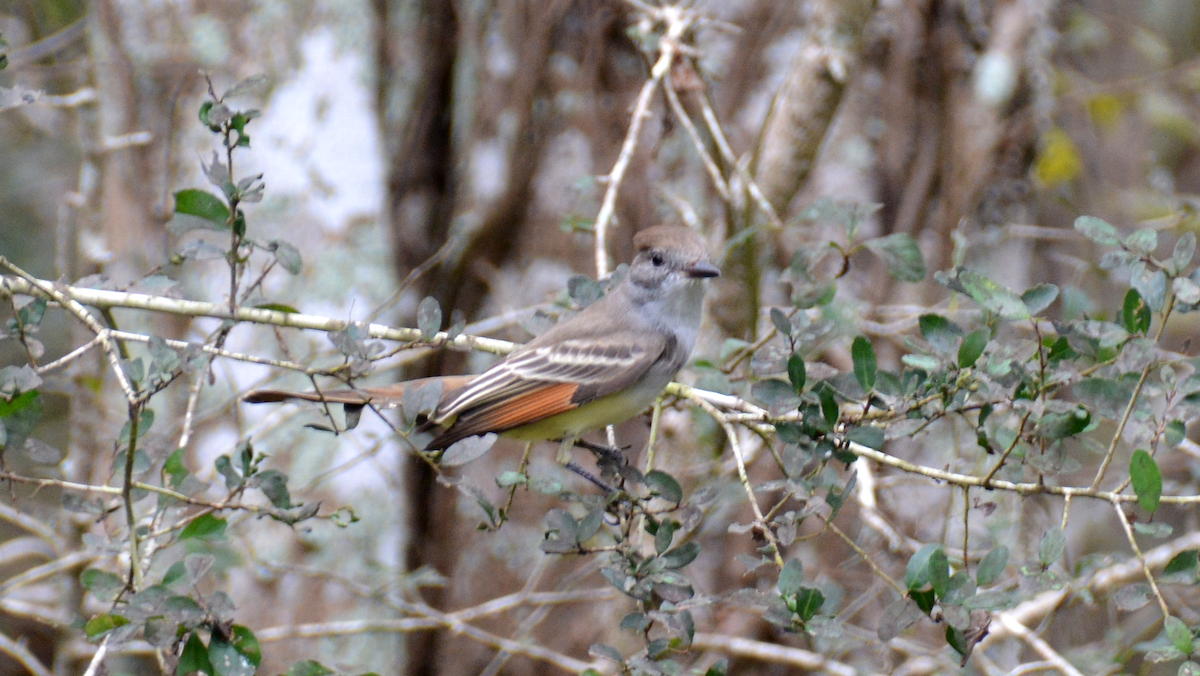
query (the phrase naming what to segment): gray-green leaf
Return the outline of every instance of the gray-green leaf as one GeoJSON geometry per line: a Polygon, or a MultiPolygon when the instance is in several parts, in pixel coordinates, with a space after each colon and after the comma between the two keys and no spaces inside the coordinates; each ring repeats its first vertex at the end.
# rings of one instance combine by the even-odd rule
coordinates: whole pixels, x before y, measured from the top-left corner
{"type": "Polygon", "coordinates": [[[917,243],[908,233],[895,233],[887,236],[865,242],[865,246],[879,257],[884,263],[888,273],[897,280],[909,282],[919,282],[923,280],[927,272],[923,256],[917,243]]]}

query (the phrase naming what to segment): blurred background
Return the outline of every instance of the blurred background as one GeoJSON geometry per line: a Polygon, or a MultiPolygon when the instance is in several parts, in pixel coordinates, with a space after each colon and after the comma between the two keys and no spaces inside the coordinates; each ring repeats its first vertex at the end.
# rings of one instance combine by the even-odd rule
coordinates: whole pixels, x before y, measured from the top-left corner
{"type": "MultiPolygon", "coordinates": [[[[478,323],[477,332],[522,342],[570,304],[565,291],[571,274],[596,275],[593,226],[637,96],[657,55],[657,27],[632,3],[615,0],[0,0],[0,34],[8,64],[0,73],[0,254],[38,278],[216,302],[226,301],[228,267],[195,243],[213,234],[170,230],[176,190],[209,187],[202,167],[221,143],[196,117],[210,78],[218,94],[252,75],[266,79],[233,101],[263,113],[247,126],[251,146],[234,154],[234,178],[263,174],[264,198],[246,207],[251,237],[290,242],[304,260],[299,274],[268,274],[254,298],[329,317],[415,326],[418,301],[432,295],[446,318],[478,323]]],[[[1080,214],[1098,215],[1119,226],[1195,232],[1200,166],[1200,2],[1101,0],[698,0],[691,6],[708,17],[684,37],[695,48],[670,69],[671,85],[714,156],[725,141],[735,161],[720,160],[734,197],[721,196],[678,114],[656,93],[624,177],[607,242],[611,265],[629,260],[632,233],[659,222],[700,227],[723,266],[696,358],[720,364],[731,339],[753,343],[769,327],[768,308],[792,303],[781,276],[805,244],[839,237],[847,204],[880,205],[861,224],[870,236],[907,232],[919,243],[930,272],[965,262],[1015,290],[1050,281],[1063,289],[1062,318],[1101,311],[1107,277],[1070,224],[1080,214]],[[783,227],[774,227],[735,170],[754,177],[783,227]],[[700,121],[709,113],[725,138],[700,121]]],[[[243,407],[236,397],[255,386],[310,387],[307,378],[267,367],[217,359],[201,393],[185,461],[200,481],[221,484],[212,462],[249,436],[302,500],[352,508],[360,521],[343,528],[325,520],[295,528],[241,514],[228,541],[208,546],[219,562],[209,584],[226,591],[263,643],[263,673],[280,673],[310,657],[351,673],[560,673],[543,662],[447,632],[345,629],[297,638],[296,625],[404,617],[394,599],[413,594],[447,612],[525,589],[570,589],[597,573],[586,560],[548,557],[538,550],[550,497],[529,494],[500,533],[478,533],[479,507],[437,481],[378,420],[338,437],[303,426],[323,419],[317,407],[243,407]]],[[[8,503],[50,525],[65,545],[90,556],[0,613],[0,633],[24,645],[55,673],[80,673],[93,653],[72,624],[101,608],[84,600],[73,575],[111,553],[80,536],[107,528],[96,513],[63,511],[61,494],[14,491],[8,503]]],[[[895,284],[873,258],[857,255],[804,355],[835,370],[852,368],[844,337],[864,331],[876,337],[881,363],[895,363],[903,347],[896,334],[947,293],[935,284],[895,284]]],[[[82,483],[112,481],[114,444],[125,413],[99,357],[47,377],[41,438],[64,454],[53,475],[82,483]]],[[[600,640],[629,648],[614,627],[629,609],[617,597],[497,615],[480,626],[585,659],[587,647],[600,640]]],[[[664,414],[665,466],[694,482],[732,490],[711,423],[684,408],[664,414]]],[[[325,335],[238,325],[225,346],[235,351],[333,366],[342,359],[325,335]]],[[[868,622],[833,653],[865,668],[927,674],[955,663],[932,648],[887,652],[868,622]]],[[[734,554],[753,547],[724,529],[745,508],[731,500],[728,517],[710,518],[698,584],[714,595],[747,582],[734,554]]],[[[406,354],[378,365],[371,382],[483,369],[494,356],[448,352],[406,354]]],[[[870,572],[840,568],[849,552],[838,540],[795,545],[833,595],[868,594],[870,572]]],[[[220,322],[116,310],[121,328],[184,340],[203,340],[220,322]]],[[[182,383],[154,399],[157,421],[146,451],[158,462],[175,448],[188,392],[182,383]]],[[[752,614],[714,611],[702,617],[704,632],[785,642],[752,614]]],[[[87,341],[87,332],[60,313],[48,315],[40,335],[49,361],[87,341]]],[[[893,515],[922,539],[922,513],[947,509],[945,496],[906,500],[894,485],[893,515]]],[[[1015,537],[1049,508],[1032,501],[991,527],[994,538],[1015,537]]],[[[507,445],[465,470],[482,487],[517,461],[507,445]]],[[[680,377],[737,393],[744,384],[702,364],[680,377]]],[[[111,660],[109,673],[156,673],[149,651],[111,660]]],[[[43,553],[0,555],[0,580],[19,574],[43,553]]],[[[644,446],[647,423],[638,419],[618,430],[623,443],[644,446]]],[[[1105,623],[1077,627],[1074,646],[1103,642],[1105,623]]],[[[730,673],[784,673],[784,668],[743,658],[730,673]]],[[[534,472],[571,484],[546,451],[534,472]]],[[[25,363],[19,344],[0,343],[0,365],[25,363]]],[[[1165,340],[1186,352],[1190,315],[1165,340]]],[[[19,541],[20,528],[0,521],[0,540],[19,541]]],[[[1072,548],[1098,547],[1083,532],[1072,534],[1072,548]]],[[[0,654],[0,674],[26,672],[0,654]]],[[[154,562],[165,570],[183,550],[154,562]]]]}

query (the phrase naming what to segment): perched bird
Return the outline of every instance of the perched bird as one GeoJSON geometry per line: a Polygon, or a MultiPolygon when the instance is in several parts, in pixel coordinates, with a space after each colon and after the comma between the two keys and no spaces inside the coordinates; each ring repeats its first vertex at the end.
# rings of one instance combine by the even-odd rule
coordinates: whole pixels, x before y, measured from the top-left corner
{"type": "MultiPolygon", "coordinates": [[[[562,439],[565,448],[584,433],[629,419],[650,406],[690,356],[699,332],[706,278],[719,276],[720,270],[711,263],[703,239],[688,227],[660,225],[641,231],[633,238],[637,253],[625,277],[601,299],[532,340],[478,376],[455,376],[440,378],[444,392],[424,428],[438,431],[425,450],[443,450],[461,439],[491,433],[527,441],[562,439]]],[[[386,387],[304,393],[262,389],[248,393],[242,400],[255,403],[301,399],[336,403],[385,405],[398,403],[405,391],[420,380],[386,387]]]]}

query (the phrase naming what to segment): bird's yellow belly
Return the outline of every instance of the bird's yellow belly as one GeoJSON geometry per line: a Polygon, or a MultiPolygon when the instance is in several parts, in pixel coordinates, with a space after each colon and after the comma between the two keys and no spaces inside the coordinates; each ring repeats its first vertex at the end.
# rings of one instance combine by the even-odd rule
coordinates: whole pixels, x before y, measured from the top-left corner
{"type": "Polygon", "coordinates": [[[526,425],[506,431],[501,436],[524,441],[535,441],[565,438],[578,438],[584,433],[602,428],[608,425],[622,422],[640,413],[650,406],[661,392],[661,388],[657,390],[641,387],[642,392],[635,391],[610,395],[596,400],[575,409],[526,425]]]}

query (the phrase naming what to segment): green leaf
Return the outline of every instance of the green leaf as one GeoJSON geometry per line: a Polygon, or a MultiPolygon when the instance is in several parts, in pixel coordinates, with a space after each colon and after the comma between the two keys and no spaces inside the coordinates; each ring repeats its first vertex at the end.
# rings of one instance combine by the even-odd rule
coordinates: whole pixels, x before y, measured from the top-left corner
{"type": "Polygon", "coordinates": [[[110,572],[90,568],[80,573],[80,583],[101,601],[108,602],[115,600],[125,586],[124,579],[110,572]]]}
{"type": "Polygon", "coordinates": [[[1021,298],[1005,287],[969,268],[958,267],[946,273],[939,273],[935,276],[939,282],[954,290],[966,295],[986,309],[1008,320],[1021,320],[1030,318],[1029,309],[1021,298]]]}
{"type": "Polygon", "coordinates": [[[4,418],[12,416],[23,411],[33,405],[39,394],[37,390],[30,390],[28,391],[23,391],[10,399],[0,396],[0,418],[4,418]]]}
{"type": "Polygon", "coordinates": [[[864,336],[859,335],[855,338],[852,344],[851,349],[855,376],[861,386],[868,391],[874,388],[877,372],[877,358],[871,342],[864,336]]]}
{"type": "Polygon", "coordinates": [[[988,553],[980,562],[976,571],[976,578],[978,585],[983,586],[991,584],[1000,577],[1006,567],[1009,556],[1009,549],[1001,544],[988,553]]]}
{"type": "Polygon", "coordinates": [[[849,429],[846,434],[846,440],[877,450],[882,450],[886,437],[885,431],[881,428],[869,425],[863,425],[849,429]]]}
{"type": "MultiPolygon", "coordinates": [[[[656,554],[661,554],[669,550],[673,541],[674,534],[681,525],[678,521],[667,519],[659,524],[655,533],[655,544],[656,554]]],[[[653,521],[647,520],[647,530],[653,521]]]]}
{"type": "Polygon", "coordinates": [[[943,545],[939,543],[930,543],[921,547],[910,559],[906,568],[905,579],[906,587],[911,591],[918,590],[930,581],[928,572],[929,562],[935,551],[944,551],[943,545]]]}
{"type": "Polygon", "coordinates": [[[935,314],[926,314],[919,317],[919,326],[922,336],[937,350],[944,353],[951,353],[958,344],[959,338],[963,335],[963,331],[958,325],[946,318],[935,314]]]}
{"type": "Polygon", "coordinates": [[[1146,333],[1150,327],[1151,319],[1151,310],[1136,289],[1131,288],[1125,295],[1122,312],[1122,322],[1126,330],[1131,334],[1146,333]]]}
{"type": "Polygon", "coordinates": [[[1192,549],[1181,551],[1172,558],[1164,568],[1164,575],[1167,575],[1198,570],[1200,567],[1200,550],[1192,549]]]}
{"type": "Polygon", "coordinates": [[[1172,290],[1178,303],[1188,306],[1195,306],[1200,303],[1200,285],[1191,279],[1186,277],[1176,277],[1172,282],[1172,290]]]}
{"type": "Polygon", "coordinates": [[[1172,645],[1185,655],[1189,655],[1193,652],[1194,642],[1193,636],[1187,625],[1177,617],[1169,616],[1164,621],[1164,629],[1166,634],[1172,645]]]}
{"type": "Polygon", "coordinates": [[[631,612],[624,616],[619,625],[622,630],[627,630],[639,633],[643,632],[649,627],[651,622],[645,613],[641,612],[631,612]]]}
{"type": "Polygon", "coordinates": [[[279,509],[292,509],[292,504],[288,487],[286,474],[277,470],[269,469],[256,474],[255,480],[258,486],[275,507],[279,509]]]}
{"type": "Polygon", "coordinates": [[[162,473],[167,475],[170,479],[167,484],[174,489],[178,489],[190,473],[184,465],[184,449],[180,448],[176,448],[171,454],[167,456],[167,460],[163,462],[162,469],[162,473]]]}
{"type": "Polygon", "coordinates": [[[603,524],[605,511],[602,507],[590,510],[580,521],[576,534],[576,541],[581,543],[595,536],[603,524]]]}
{"type": "Polygon", "coordinates": [[[103,614],[93,618],[87,622],[84,628],[86,636],[89,640],[93,640],[118,627],[126,625],[130,623],[128,619],[122,616],[114,614],[103,614]]]}
{"type": "Polygon", "coordinates": [[[428,341],[432,340],[441,328],[442,318],[442,312],[439,303],[432,297],[426,297],[419,304],[417,315],[417,324],[423,340],[428,341]]]}
{"type": "Polygon", "coordinates": [[[1187,660],[1180,665],[1176,676],[1200,676],[1200,663],[1189,660],[1187,660]]]}
{"type": "Polygon", "coordinates": [[[799,590],[796,596],[795,612],[799,615],[804,622],[811,620],[820,610],[826,600],[823,594],[819,589],[808,587],[804,587],[799,590]]]}
{"type": "Polygon", "coordinates": [[[176,213],[194,216],[210,221],[221,229],[228,229],[229,225],[230,213],[228,206],[219,198],[205,191],[197,189],[185,189],[175,193],[176,213]]]}
{"type": "Polygon", "coordinates": [[[1053,527],[1045,533],[1039,545],[1038,554],[1038,561],[1044,567],[1048,567],[1060,558],[1065,551],[1066,539],[1062,529],[1058,527],[1053,527]]]}
{"type": "Polygon", "coordinates": [[[1153,253],[1157,246],[1157,231],[1151,228],[1142,228],[1127,237],[1124,243],[1125,247],[1138,254],[1147,255],[1153,253]]]}
{"type": "Polygon", "coordinates": [[[456,442],[444,451],[438,461],[439,466],[452,467],[464,465],[480,457],[490,449],[498,438],[496,434],[491,433],[478,436],[467,437],[456,442]]]}
{"type": "Polygon", "coordinates": [[[783,311],[776,307],[770,308],[770,317],[775,328],[783,335],[788,337],[792,336],[793,328],[790,320],[783,311]]]}
{"type": "MultiPolygon", "coordinates": [[[[150,431],[155,419],[154,409],[144,408],[140,410],[138,421],[138,439],[142,438],[150,431]]],[[[119,448],[127,448],[129,444],[129,438],[131,430],[131,424],[127,420],[120,433],[119,440],[119,448]]]]}
{"type": "Polygon", "coordinates": [[[176,671],[176,676],[184,676],[197,672],[202,672],[211,676],[217,676],[217,672],[209,660],[208,651],[197,634],[193,632],[190,636],[180,656],[176,671]]]}
{"type": "Polygon", "coordinates": [[[818,393],[820,400],[821,413],[831,430],[836,424],[840,414],[840,409],[835,397],[833,389],[828,386],[822,386],[818,393]]]}
{"type": "Polygon", "coordinates": [[[293,245],[288,242],[280,240],[271,240],[269,244],[269,248],[273,253],[276,259],[283,268],[292,275],[296,275],[301,272],[303,265],[303,259],[298,249],[293,245]]]}
{"type": "Polygon", "coordinates": [[[856,484],[857,478],[856,472],[852,472],[846,484],[840,491],[836,490],[836,486],[830,486],[827,492],[825,499],[826,503],[832,508],[831,512],[827,518],[832,521],[845,503],[846,499],[852,492],[856,484]]]}
{"type": "Polygon", "coordinates": [[[777,584],[780,594],[785,597],[789,597],[797,593],[801,588],[803,581],[803,567],[801,562],[796,559],[790,559],[785,564],[779,575],[777,584]]]}
{"type": "Polygon", "coordinates": [[[896,233],[883,237],[865,242],[865,246],[883,261],[888,272],[892,277],[901,281],[912,282],[919,282],[923,280],[927,272],[923,256],[915,239],[907,233],[896,233]]]}
{"type": "Polygon", "coordinates": [[[186,567],[184,561],[177,561],[169,567],[162,580],[162,585],[169,586],[184,578],[187,573],[186,567]]]}
{"type": "Polygon", "coordinates": [[[244,656],[256,667],[260,665],[262,660],[261,648],[259,642],[253,632],[248,628],[244,626],[234,624],[231,630],[231,643],[238,652],[244,656]]]}
{"type": "Polygon", "coordinates": [[[523,473],[512,471],[505,471],[496,480],[498,487],[504,488],[519,485],[524,485],[528,483],[529,477],[523,473]]]}
{"type": "Polygon", "coordinates": [[[787,364],[787,369],[789,380],[797,394],[801,394],[806,383],[806,369],[803,357],[799,354],[792,354],[789,358],[787,364]]]}
{"type": "Polygon", "coordinates": [[[919,609],[926,614],[929,614],[936,602],[936,598],[932,589],[924,590],[910,589],[909,596],[916,604],[919,609]]]}
{"type": "Polygon", "coordinates": [[[797,407],[801,402],[793,386],[789,383],[777,378],[766,378],[755,383],[751,388],[751,396],[775,413],[780,413],[797,407]]]}
{"type": "Polygon", "coordinates": [[[179,537],[180,541],[196,538],[207,540],[216,540],[223,539],[227,523],[224,519],[216,517],[211,514],[203,514],[184,527],[179,537]]]}
{"type": "Polygon", "coordinates": [[[602,284],[584,275],[574,275],[568,279],[567,287],[568,295],[581,309],[589,306],[601,298],[605,292],[602,284]]]}
{"type": "Polygon", "coordinates": [[[1153,457],[1143,450],[1139,449],[1134,452],[1130,462],[1130,477],[1140,506],[1148,512],[1153,513],[1158,508],[1162,492],[1162,475],[1153,457]]]}
{"type": "Polygon", "coordinates": [[[253,676],[256,670],[256,666],[248,656],[243,654],[230,642],[226,641],[213,633],[208,649],[208,660],[215,670],[214,676],[253,676]]]}
{"type": "Polygon", "coordinates": [[[595,657],[599,657],[610,660],[619,664],[624,664],[624,659],[620,652],[615,647],[600,643],[595,643],[589,649],[588,653],[595,657]]]}
{"type": "Polygon", "coordinates": [[[964,338],[958,352],[958,362],[959,368],[965,369],[971,367],[976,363],[986,347],[990,338],[990,329],[983,328],[973,332],[964,338]]]}
{"type": "Polygon", "coordinates": [[[1032,315],[1036,315],[1046,309],[1059,296],[1059,291],[1058,287],[1052,284],[1043,283],[1035,286],[1027,290],[1021,294],[1021,299],[1025,304],[1032,315]]]}
{"type": "Polygon", "coordinates": [[[1091,216],[1080,216],[1074,223],[1074,228],[1093,241],[1106,246],[1118,246],[1121,242],[1118,231],[1112,225],[1101,219],[1091,216]]]}
{"type": "Polygon", "coordinates": [[[233,465],[229,455],[220,455],[214,462],[215,469],[223,476],[227,488],[231,490],[242,485],[243,479],[241,474],[233,465]]]}
{"type": "Polygon", "coordinates": [[[1196,246],[1196,235],[1190,231],[1184,233],[1176,242],[1173,251],[1172,258],[1173,270],[1175,274],[1179,274],[1183,272],[1193,259],[1196,246]]]}
{"type": "Polygon", "coordinates": [[[1130,286],[1138,291],[1150,311],[1156,312],[1161,310],[1165,301],[1167,289],[1167,277],[1164,271],[1156,269],[1140,261],[1132,266],[1130,277],[1130,286]]]}
{"type": "Polygon", "coordinates": [[[287,671],[287,676],[330,676],[338,673],[313,660],[306,660],[295,664],[287,671]]]}
{"type": "Polygon", "coordinates": [[[950,578],[949,565],[948,561],[944,548],[938,548],[930,553],[927,565],[928,568],[927,575],[937,598],[943,598],[949,585],[950,578]]]}
{"type": "Polygon", "coordinates": [[[1046,359],[1052,364],[1065,360],[1070,361],[1077,359],[1080,355],[1070,347],[1068,339],[1064,336],[1059,336],[1051,346],[1046,359]]]}
{"type": "Polygon", "coordinates": [[[645,475],[644,482],[652,491],[668,501],[678,504],[682,503],[683,493],[681,486],[675,478],[665,472],[658,470],[652,470],[645,475]]]}
{"type": "Polygon", "coordinates": [[[694,541],[688,541],[658,557],[665,569],[676,569],[681,568],[689,564],[697,557],[700,552],[701,548],[700,544],[694,541]]]}
{"type": "Polygon", "coordinates": [[[967,655],[969,646],[967,641],[962,632],[947,624],[945,632],[945,637],[947,644],[959,654],[963,656],[967,655]]]}
{"type": "Polygon", "coordinates": [[[1047,412],[1038,423],[1036,433],[1044,439],[1061,439],[1070,437],[1078,434],[1085,430],[1091,423],[1091,415],[1087,408],[1081,406],[1072,411],[1062,412],[1047,412]]]}

